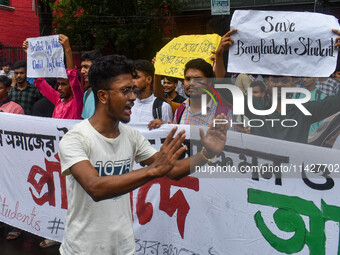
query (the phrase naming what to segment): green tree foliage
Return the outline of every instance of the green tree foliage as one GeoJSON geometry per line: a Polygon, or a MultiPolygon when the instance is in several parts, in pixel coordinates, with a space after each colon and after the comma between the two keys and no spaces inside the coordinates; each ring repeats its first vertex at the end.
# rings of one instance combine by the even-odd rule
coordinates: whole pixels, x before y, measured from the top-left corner
{"type": "Polygon", "coordinates": [[[68,36],[72,45],[81,47],[81,49],[88,50],[96,49],[100,50],[104,53],[113,53],[124,54],[131,58],[146,58],[150,59],[162,46],[162,34],[164,22],[177,8],[178,0],[84,0],[61,0],[57,1],[49,0],[42,0],[49,2],[53,13],[53,21],[57,33],[62,33],[68,36]]]}

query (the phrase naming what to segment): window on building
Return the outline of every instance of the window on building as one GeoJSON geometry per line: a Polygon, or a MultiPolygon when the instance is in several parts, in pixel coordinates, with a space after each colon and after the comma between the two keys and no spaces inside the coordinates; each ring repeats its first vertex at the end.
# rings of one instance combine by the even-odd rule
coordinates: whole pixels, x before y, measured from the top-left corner
{"type": "Polygon", "coordinates": [[[0,5],[10,6],[10,0],[0,0],[0,5]]]}

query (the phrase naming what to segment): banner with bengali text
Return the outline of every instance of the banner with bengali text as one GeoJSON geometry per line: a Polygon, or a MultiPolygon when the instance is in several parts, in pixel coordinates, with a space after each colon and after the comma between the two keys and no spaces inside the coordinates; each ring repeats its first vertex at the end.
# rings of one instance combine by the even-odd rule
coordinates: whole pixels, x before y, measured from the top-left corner
{"type": "MultiPolygon", "coordinates": [[[[261,250],[261,254],[337,254],[339,250],[340,192],[339,155],[340,151],[308,145],[282,141],[230,131],[222,154],[208,165],[196,169],[196,173],[177,181],[161,178],[152,181],[131,193],[136,247],[136,255],[149,254],[249,254],[261,250]],[[271,167],[276,167],[280,171],[271,172],[267,170],[271,167]],[[296,175],[288,175],[287,171],[295,171],[296,175]],[[226,166],[221,170],[217,166],[226,166]]],[[[64,229],[67,207],[65,177],[61,176],[58,152],[58,144],[63,135],[80,121],[33,117],[29,116],[0,113],[0,160],[2,164],[2,171],[0,181],[0,221],[4,222],[43,237],[61,241],[64,229]]],[[[155,131],[149,131],[144,124],[136,127],[158,150],[173,125],[165,125],[155,131]]],[[[187,138],[184,142],[188,147],[185,155],[201,150],[196,130],[187,126],[179,126],[187,130],[187,138]]]]}

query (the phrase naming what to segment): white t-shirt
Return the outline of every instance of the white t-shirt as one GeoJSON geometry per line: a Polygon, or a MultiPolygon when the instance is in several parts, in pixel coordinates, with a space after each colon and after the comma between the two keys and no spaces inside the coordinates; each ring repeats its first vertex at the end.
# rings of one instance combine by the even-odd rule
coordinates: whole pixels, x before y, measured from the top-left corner
{"type": "MultiPolygon", "coordinates": [[[[153,94],[149,97],[141,100],[137,98],[134,102],[134,105],[131,110],[132,112],[129,124],[133,125],[136,124],[149,124],[150,121],[154,120],[153,113],[153,104],[156,98],[153,94]]],[[[163,101],[162,108],[162,120],[164,124],[167,124],[170,120],[171,124],[173,120],[173,115],[171,107],[168,103],[164,102],[163,101]]]]}
{"type": "Polygon", "coordinates": [[[90,255],[95,254],[133,255],[135,251],[135,244],[132,226],[132,221],[131,208],[129,194],[122,195],[114,198],[95,202],[87,193],[70,173],[70,167],[79,162],[88,159],[101,176],[126,173],[132,170],[134,161],[139,162],[143,161],[151,157],[156,151],[144,137],[137,131],[126,125],[119,123],[120,135],[116,138],[108,138],[103,136],[90,124],[88,120],[84,120],[78,124],[64,136],[59,145],[59,154],[61,161],[62,174],[67,175],[66,179],[68,202],[68,208],[65,231],[60,251],[62,255],[86,254],[90,255]]]}

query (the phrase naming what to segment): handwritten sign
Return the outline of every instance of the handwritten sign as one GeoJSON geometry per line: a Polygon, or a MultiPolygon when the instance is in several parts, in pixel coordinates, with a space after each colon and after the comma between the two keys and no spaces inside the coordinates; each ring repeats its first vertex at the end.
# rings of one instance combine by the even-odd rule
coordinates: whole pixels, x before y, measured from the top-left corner
{"type": "Polygon", "coordinates": [[[235,11],[230,25],[231,29],[236,28],[239,30],[233,35],[234,44],[229,51],[229,55],[228,72],[237,73],[245,73],[294,76],[321,77],[328,77],[334,72],[336,65],[338,51],[334,49],[336,34],[332,32],[332,29],[340,29],[337,19],[333,16],[316,13],[298,12],[258,11],[235,11]]]}
{"type": "Polygon", "coordinates": [[[218,34],[208,34],[206,35],[188,35],[177,37],[173,39],[166,45],[161,49],[157,55],[155,65],[155,73],[159,75],[163,75],[175,77],[180,78],[184,78],[184,68],[186,63],[192,59],[202,58],[211,64],[213,63],[210,59],[211,51],[216,50],[221,38],[218,34]]]}
{"type": "Polygon", "coordinates": [[[62,45],[58,42],[59,38],[58,34],[53,36],[49,36],[33,38],[28,38],[27,61],[27,76],[33,78],[48,77],[67,78],[64,62],[64,53],[62,45]]]}

